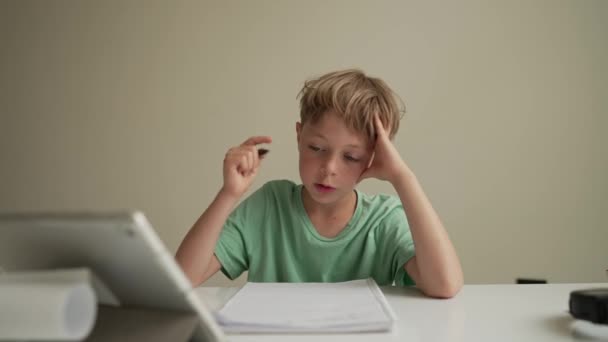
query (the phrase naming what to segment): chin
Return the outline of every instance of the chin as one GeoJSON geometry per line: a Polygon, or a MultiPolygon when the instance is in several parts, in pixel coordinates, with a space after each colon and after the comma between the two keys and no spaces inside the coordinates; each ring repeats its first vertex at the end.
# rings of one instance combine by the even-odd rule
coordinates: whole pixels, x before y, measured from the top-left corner
{"type": "Polygon", "coordinates": [[[311,196],[317,203],[322,204],[330,204],[336,202],[337,198],[336,200],[335,196],[313,196],[315,195],[311,196]]]}

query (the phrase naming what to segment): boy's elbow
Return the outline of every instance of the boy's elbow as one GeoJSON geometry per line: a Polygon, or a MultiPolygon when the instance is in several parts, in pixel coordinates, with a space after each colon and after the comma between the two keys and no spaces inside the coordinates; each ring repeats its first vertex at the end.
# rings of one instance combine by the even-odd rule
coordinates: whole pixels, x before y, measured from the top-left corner
{"type": "Polygon", "coordinates": [[[195,287],[201,284],[202,280],[200,276],[197,276],[196,272],[193,272],[189,266],[182,260],[177,256],[176,256],[175,260],[178,265],[182,271],[182,272],[189,281],[192,286],[195,287]]]}
{"type": "Polygon", "coordinates": [[[202,276],[200,276],[196,274],[193,272],[186,272],[184,269],[184,273],[189,281],[192,287],[196,287],[201,285],[203,282],[202,276]]]}
{"type": "Polygon", "coordinates": [[[440,289],[440,291],[438,292],[436,297],[442,299],[448,299],[453,297],[457,295],[461,289],[462,288],[462,284],[449,284],[451,285],[447,285],[440,289]]]}
{"type": "Polygon", "coordinates": [[[447,299],[451,298],[455,296],[459,293],[462,288],[463,284],[462,278],[456,279],[446,280],[442,282],[436,286],[422,291],[428,296],[440,299],[447,299]]]}

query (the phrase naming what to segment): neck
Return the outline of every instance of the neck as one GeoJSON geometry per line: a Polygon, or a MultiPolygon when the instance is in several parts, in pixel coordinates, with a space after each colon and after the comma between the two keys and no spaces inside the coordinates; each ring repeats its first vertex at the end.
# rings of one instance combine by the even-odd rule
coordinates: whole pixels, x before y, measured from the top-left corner
{"type": "Polygon", "coordinates": [[[306,211],[309,216],[315,216],[329,220],[342,218],[346,216],[350,218],[353,214],[356,208],[357,196],[354,190],[348,195],[333,203],[324,204],[314,201],[308,192],[305,187],[303,187],[302,196],[303,204],[306,211]]]}

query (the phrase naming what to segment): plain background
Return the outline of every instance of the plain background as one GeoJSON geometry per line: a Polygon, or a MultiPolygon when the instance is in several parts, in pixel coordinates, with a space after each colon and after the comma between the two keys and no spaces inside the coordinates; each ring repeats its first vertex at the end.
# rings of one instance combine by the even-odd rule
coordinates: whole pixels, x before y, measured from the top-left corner
{"type": "MultiPolygon", "coordinates": [[[[388,82],[404,101],[408,110],[394,144],[414,171],[444,222],[462,260],[466,283],[513,283],[516,277],[540,277],[552,282],[605,282],[608,265],[608,230],[604,218],[608,208],[608,121],[608,0],[437,1],[0,1],[0,211],[79,209],[107,210],[125,208],[142,209],[170,250],[174,253],[184,235],[212,199],[222,183],[221,166],[225,150],[252,135],[271,135],[275,141],[252,190],[269,180],[283,178],[299,181],[295,135],[299,111],[296,95],[306,79],[337,69],[357,67],[388,82]]],[[[359,187],[366,192],[394,192],[388,183],[366,180],[359,187]]],[[[209,281],[209,285],[230,284],[221,274],[209,281]]]]}

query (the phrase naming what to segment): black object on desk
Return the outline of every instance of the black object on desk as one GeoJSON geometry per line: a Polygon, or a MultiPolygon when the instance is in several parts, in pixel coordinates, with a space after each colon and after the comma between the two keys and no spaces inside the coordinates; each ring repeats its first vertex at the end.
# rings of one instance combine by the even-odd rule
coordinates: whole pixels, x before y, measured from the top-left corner
{"type": "Polygon", "coordinates": [[[608,324],[608,288],[597,288],[593,289],[588,289],[573,291],[570,293],[569,306],[569,311],[573,317],[599,324],[608,324]]]}
{"type": "Polygon", "coordinates": [[[547,281],[544,279],[525,278],[524,278],[517,278],[516,281],[517,284],[547,284],[547,281]]]}

